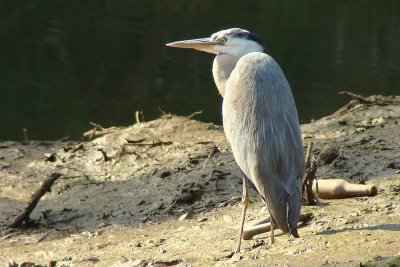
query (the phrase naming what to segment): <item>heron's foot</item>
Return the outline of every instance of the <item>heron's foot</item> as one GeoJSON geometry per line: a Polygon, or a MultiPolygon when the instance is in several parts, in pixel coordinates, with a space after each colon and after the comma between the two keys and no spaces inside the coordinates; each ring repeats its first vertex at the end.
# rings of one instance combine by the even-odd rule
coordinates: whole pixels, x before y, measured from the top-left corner
{"type": "Polygon", "coordinates": [[[237,247],[234,252],[234,254],[239,254],[240,252],[240,247],[237,247]]]}
{"type": "Polygon", "coordinates": [[[239,237],[238,242],[236,248],[234,252],[234,254],[236,254],[240,253],[241,247],[241,237],[239,237]]]}
{"type": "Polygon", "coordinates": [[[271,219],[271,244],[272,246],[275,242],[275,240],[274,229],[276,228],[274,223],[271,219]]]}

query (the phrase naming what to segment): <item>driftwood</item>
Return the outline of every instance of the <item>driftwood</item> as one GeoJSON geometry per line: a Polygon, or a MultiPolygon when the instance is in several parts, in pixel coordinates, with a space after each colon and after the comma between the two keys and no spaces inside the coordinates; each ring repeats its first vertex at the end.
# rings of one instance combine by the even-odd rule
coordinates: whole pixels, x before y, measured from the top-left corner
{"type": "Polygon", "coordinates": [[[341,91],[337,93],[340,95],[348,96],[358,101],[362,104],[379,104],[381,101],[377,99],[371,99],[371,97],[364,97],[360,95],[358,95],[348,91],[341,91]]]}
{"type": "Polygon", "coordinates": [[[16,218],[10,226],[11,227],[16,228],[22,226],[23,222],[28,223],[30,219],[29,218],[29,217],[31,213],[38,203],[41,197],[47,192],[51,191],[51,187],[56,180],[61,177],[61,173],[54,173],[50,176],[43,182],[41,187],[36,191],[32,197],[32,198],[28,205],[21,214],[17,217],[16,218]]]}
{"type": "MultiPolygon", "coordinates": [[[[252,225],[248,227],[245,227],[243,231],[243,238],[244,240],[248,240],[252,238],[253,236],[267,232],[269,232],[271,230],[271,226],[270,222],[264,222],[268,219],[264,219],[256,224],[257,225],[252,225]],[[260,224],[258,223],[263,222],[260,224]]],[[[311,219],[312,215],[312,213],[306,213],[300,215],[299,223],[302,223],[311,219]]]]}
{"type": "Polygon", "coordinates": [[[398,101],[387,99],[387,97],[383,97],[379,95],[366,97],[347,91],[341,91],[337,93],[340,95],[347,96],[352,98],[352,100],[344,106],[342,107],[333,114],[334,115],[340,114],[348,111],[351,110],[360,104],[367,105],[378,105],[383,106],[391,104],[395,104],[399,102],[398,101]]]}
{"type": "Polygon", "coordinates": [[[316,198],[312,190],[314,181],[316,179],[316,175],[317,168],[316,161],[313,157],[312,153],[313,143],[311,140],[308,145],[306,157],[306,169],[302,182],[302,190],[303,202],[309,205],[316,205],[316,198]]]}
{"type": "Polygon", "coordinates": [[[113,132],[118,129],[120,128],[116,127],[105,128],[98,124],[91,122],[90,121],[90,125],[93,126],[93,129],[85,132],[82,137],[86,140],[90,140],[94,138],[102,136],[113,132]]]}

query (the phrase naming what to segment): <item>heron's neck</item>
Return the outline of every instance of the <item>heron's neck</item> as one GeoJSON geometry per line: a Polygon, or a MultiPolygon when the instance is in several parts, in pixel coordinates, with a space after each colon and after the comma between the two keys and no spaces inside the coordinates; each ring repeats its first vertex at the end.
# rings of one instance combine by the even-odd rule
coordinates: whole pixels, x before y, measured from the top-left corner
{"type": "Polygon", "coordinates": [[[228,54],[219,54],[215,57],[213,65],[213,70],[212,68],[214,80],[218,89],[218,90],[222,97],[224,97],[225,88],[226,82],[230,76],[231,73],[235,67],[237,62],[240,59],[228,54]]]}

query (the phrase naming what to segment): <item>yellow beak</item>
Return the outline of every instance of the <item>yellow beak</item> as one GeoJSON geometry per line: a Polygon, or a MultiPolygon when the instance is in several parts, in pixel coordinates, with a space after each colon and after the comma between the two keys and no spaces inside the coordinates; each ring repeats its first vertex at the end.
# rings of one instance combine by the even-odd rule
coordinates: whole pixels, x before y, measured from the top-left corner
{"type": "Polygon", "coordinates": [[[209,38],[202,38],[200,39],[196,39],[179,41],[166,44],[166,46],[172,47],[179,48],[193,49],[210,53],[217,54],[218,54],[218,52],[215,48],[216,43],[209,38]]]}

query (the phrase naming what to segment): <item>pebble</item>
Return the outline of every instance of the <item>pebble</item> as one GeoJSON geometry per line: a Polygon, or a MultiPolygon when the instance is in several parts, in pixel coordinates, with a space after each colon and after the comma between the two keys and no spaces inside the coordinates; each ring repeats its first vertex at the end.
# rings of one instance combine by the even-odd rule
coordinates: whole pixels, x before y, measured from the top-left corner
{"type": "Polygon", "coordinates": [[[390,162],[387,166],[387,168],[394,169],[400,169],[400,163],[396,162],[390,162]]]}
{"type": "Polygon", "coordinates": [[[164,178],[170,176],[171,174],[171,172],[169,171],[165,171],[160,174],[160,178],[164,178]]]}
{"type": "Polygon", "coordinates": [[[180,227],[176,230],[179,232],[186,230],[186,227],[184,226],[180,227]]]}
{"type": "Polygon", "coordinates": [[[322,149],[319,155],[319,160],[324,164],[328,164],[330,163],[338,157],[339,157],[340,153],[340,150],[328,144],[326,144],[322,149]]]}
{"type": "Polygon", "coordinates": [[[199,219],[198,218],[198,222],[203,222],[208,221],[208,218],[207,217],[203,217],[199,219]]]}
{"type": "Polygon", "coordinates": [[[226,222],[232,222],[232,217],[227,215],[223,215],[223,220],[226,222]]]}
{"type": "Polygon", "coordinates": [[[233,262],[236,262],[244,259],[244,256],[242,255],[240,255],[236,253],[236,254],[233,255],[232,258],[231,258],[233,262]]]}
{"type": "Polygon", "coordinates": [[[266,214],[264,213],[268,212],[268,210],[267,206],[263,206],[259,211],[260,214],[266,214]]]}
{"type": "Polygon", "coordinates": [[[181,221],[187,219],[187,218],[189,214],[188,213],[184,213],[186,214],[181,215],[178,220],[181,221]]]}

